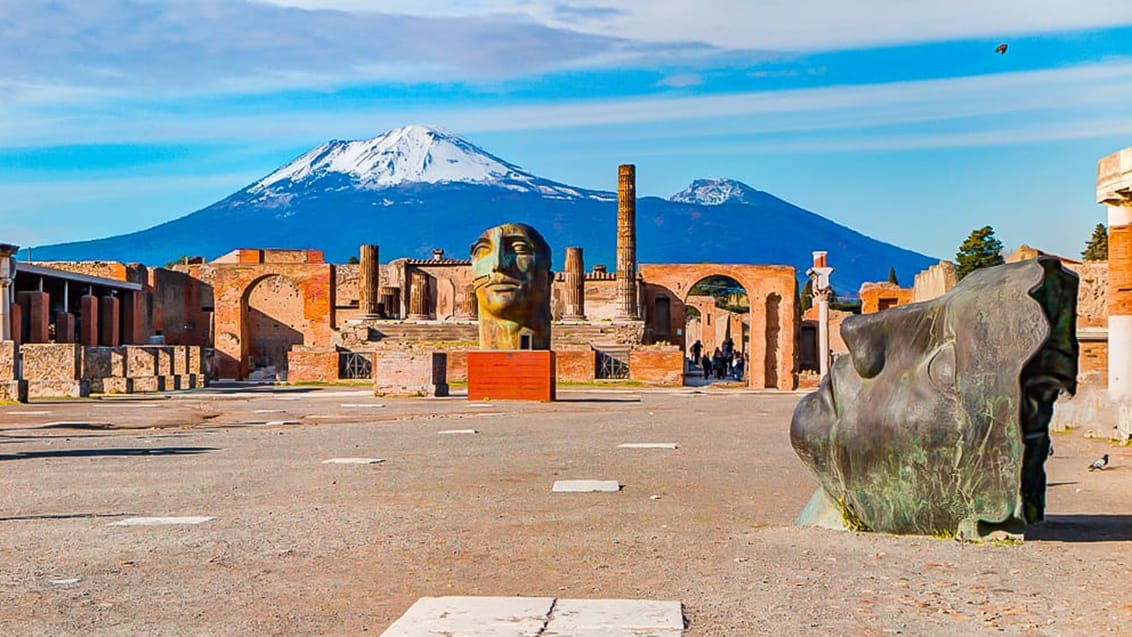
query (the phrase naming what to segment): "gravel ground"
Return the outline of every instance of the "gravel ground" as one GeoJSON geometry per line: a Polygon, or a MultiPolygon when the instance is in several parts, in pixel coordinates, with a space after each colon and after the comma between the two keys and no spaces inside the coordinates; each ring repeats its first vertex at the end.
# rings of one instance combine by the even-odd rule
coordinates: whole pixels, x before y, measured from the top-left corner
{"type": "Polygon", "coordinates": [[[1049,523],[1032,528],[1023,545],[969,545],[941,539],[838,532],[790,525],[817,485],[788,445],[788,421],[799,395],[734,391],[563,391],[557,404],[469,403],[462,399],[375,399],[357,388],[244,388],[207,390],[139,400],[85,400],[0,407],[0,635],[108,634],[379,634],[421,596],[477,595],[678,600],[684,603],[688,635],[981,635],[1132,635],[1132,450],[1072,434],[1055,435],[1056,455],[1050,460],[1049,523]],[[552,482],[563,479],[619,480],[621,493],[551,494],[552,482]],[[133,516],[215,516],[196,526],[120,527],[109,524],[133,516]],[[625,442],[676,442],[678,450],[616,448],[625,442]],[[383,458],[375,465],[322,464],[334,456],[383,458]],[[1086,465],[1107,451],[1111,468],[1090,474],[1086,465]],[[478,435],[437,435],[439,430],[477,428],[478,435]]]}

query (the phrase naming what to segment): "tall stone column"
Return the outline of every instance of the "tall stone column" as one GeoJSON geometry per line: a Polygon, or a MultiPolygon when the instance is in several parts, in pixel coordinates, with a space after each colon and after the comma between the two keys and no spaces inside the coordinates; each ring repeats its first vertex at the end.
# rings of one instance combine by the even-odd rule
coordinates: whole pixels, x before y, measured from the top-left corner
{"type": "Polygon", "coordinates": [[[460,319],[467,320],[476,318],[478,311],[478,303],[476,298],[474,285],[470,283],[463,285],[457,306],[456,317],[460,319]]]}
{"type": "Polygon", "coordinates": [[[1101,159],[1098,163],[1097,200],[1107,208],[1108,226],[1108,282],[1107,287],[1108,323],[1108,387],[1111,398],[1132,399],[1132,146],[1101,159]]]}
{"type": "Polygon", "coordinates": [[[813,251],[812,256],[814,265],[807,271],[807,275],[812,281],[813,299],[818,307],[818,324],[819,339],[818,352],[820,377],[828,375],[830,363],[829,328],[829,305],[832,295],[832,288],[830,282],[830,276],[834,270],[827,264],[827,253],[823,251],[813,251]]]}
{"type": "Polygon", "coordinates": [[[408,311],[410,320],[428,320],[430,316],[428,305],[430,296],[428,276],[424,273],[418,270],[412,270],[409,277],[409,306],[408,311]]]}
{"type": "Polygon", "coordinates": [[[27,303],[29,331],[27,342],[32,343],[47,343],[50,339],[50,325],[51,319],[49,294],[41,291],[22,293],[27,295],[27,303]]]}
{"type": "Polygon", "coordinates": [[[379,245],[363,244],[360,247],[360,263],[358,288],[360,301],[359,306],[363,318],[377,318],[379,314],[378,306],[381,301],[379,291],[380,268],[379,263],[379,245]]]}
{"type": "Polygon", "coordinates": [[[120,346],[120,310],[119,299],[111,293],[107,293],[102,298],[99,304],[100,312],[100,345],[114,347],[120,346]]]}
{"type": "Polygon", "coordinates": [[[635,209],[636,200],[635,191],[635,166],[631,164],[619,165],[618,176],[618,197],[616,263],[617,285],[617,318],[626,319],[638,319],[636,240],[635,209]]]}
{"type": "Polygon", "coordinates": [[[99,305],[98,298],[89,292],[80,298],[80,316],[79,341],[81,345],[94,347],[99,345],[99,305]]]}
{"type": "Polygon", "coordinates": [[[565,292],[565,307],[562,319],[573,320],[585,320],[585,304],[584,289],[585,281],[583,257],[583,250],[579,247],[567,247],[565,255],[565,270],[564,274],[565,292]]]}
{"type": "Polygon", "coordinates": [[[14,287],[15,267],[14,255],[19,249],[17,245],[0,243],[0,341],[12,340],[11,317],[11,301],[14,287]]]}

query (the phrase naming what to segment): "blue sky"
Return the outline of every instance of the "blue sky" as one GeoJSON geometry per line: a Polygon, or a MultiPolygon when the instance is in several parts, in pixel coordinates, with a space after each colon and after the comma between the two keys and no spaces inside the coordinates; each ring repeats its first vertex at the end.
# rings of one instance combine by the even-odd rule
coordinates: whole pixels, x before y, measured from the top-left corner
{"type": "Polygon", "coordinates": [[[1132,3],[1125,0],[965,0],[910,2],[903,0],[557,0],[67,0],[52,3],[0,0],[0,91],[0,242],[35,245],[102,237],[145,228],[212,204],[328,139],[361,139],[410,123],[439,125],[540,176],[588,188],[615,189],[617,163],[638,164],[638,194],[668,197],[699,177],[733,177],[880,239],[946,259],[972,229],[989,224],[1009,249],[1023,243],[1075,257],[1105,211],[1093,201],[1097,158],[1132,144],[1132,3]],[[993,52],[1000,41],[1010,45],[1005,56],[993,52]]]}

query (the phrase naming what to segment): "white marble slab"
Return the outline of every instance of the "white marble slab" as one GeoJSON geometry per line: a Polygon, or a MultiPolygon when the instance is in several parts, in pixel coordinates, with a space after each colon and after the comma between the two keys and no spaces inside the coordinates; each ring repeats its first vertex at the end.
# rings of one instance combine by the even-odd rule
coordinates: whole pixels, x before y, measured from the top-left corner
{"type": "Polygon", "coordinates": [[[479,433],[479,431],[475,429],[452,429],[450,430],[444,430],[437,432],[440,435],[458,435],[462,434],[467,435],[474,435],[479,433]]]}
{"type": "Polygon", "coordinates": [[[20,415],[29,416],[48,415],[52,413],[51,411],[22,410],[17,410],[13,411],[7,411],[6,414],[9,415],[20,415]]]}
{"type": "Polygon", "coordinates": [[[332,458],[323,461],[323,464],[377,464],[385,461],[384,459],[374,458],[332,458]]]}
{"type": "Polygon", "coordinates": [[[344,403],[339,406],[345,408],[384,408],[386,404],[374,403],[344,403]]]}
{"type": "Polygon", "coordinates": [[[302,422],[298,420],[277,420],[275,421],[267,421],[265,424],[268,426],[293,425],[298,425],[302,422]]]}
{"type": "Polygon", "coordinates": [[[148,526],[171,525],[195,525],[216,519],[211,516],[185,516],[183,517],[141,517],[129,518],[111,523],[110,526],[148,526]]]}
{"type": "Polygon", "coordinates": [[[583,492],[618,492],[622,488],[618,481],[604,480],[560,480],[553,483],[552,492],[570,492],[574,493],[583,492]]]}
{"type": "Polygon", "coordinates": [[[657,637],[678,637],[683,634],[684,621],[680,602],[667,601],[609,599],[558,599],[542,637],[590,636],[615,637],[634,637],[647,635],[657,637]]]}
{"type": "Polygon", "coordinates": [[[286,413],[286,410],[280,409],[258,409],[252,412],[258,414],[281,413],[286,413]]]}
{"type": "Polygon", "coordinates": [[[534,637],[541,635],[554,602],[554,598],[542,597],[423,597],[411,606],[406,613],[382,633],[382,637],[534,637]]]}
{"type": "Polygon", "coordinates": [[[677,443],[625,443],[618,445],[618,448],[633,449],[677,449],[677,443]]]}

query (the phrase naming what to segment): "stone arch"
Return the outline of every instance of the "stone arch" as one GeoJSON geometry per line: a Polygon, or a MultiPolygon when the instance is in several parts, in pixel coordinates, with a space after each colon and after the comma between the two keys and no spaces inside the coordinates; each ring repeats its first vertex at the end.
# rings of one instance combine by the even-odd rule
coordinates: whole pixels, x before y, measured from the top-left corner
{"type": "MultiPolygon", "coordinates": [[[[797,296],[796,272],[793,267],[737,264],[708,264],[641,264],[640,272],[645,284],[646,312],[651,311],[657,295],[666,295],[678,301],[671,304],[672,323],[680,326],[686,322],[685,309],[689,292],[697,282],[709,276],[719,275],[734,279],[746,292],[751,304],[748,345],[750,358],[747,369],[748,383],[751,387],[776,387],[780,389],[793,389],[795,384],[794,353],[794,337],[797,326],[796,302],[797,296]],[[773,367],[773,374],[767,373],[773,367]]],[[[686,353],[692,342],[684,334],[675,340],[686,353]]]]}
{"type": "Polygon", "coordinates": [[[268,274],[254,280],[246,287],[241,299],[241,341],[242,359],[248,371],[265,368],[273,368],[277,374],[285,374],[287,367],[287,353],[293,345],[304,345],[305,322],[303,294],[299,285],[291,279],[281,274],[268,274]]]}

